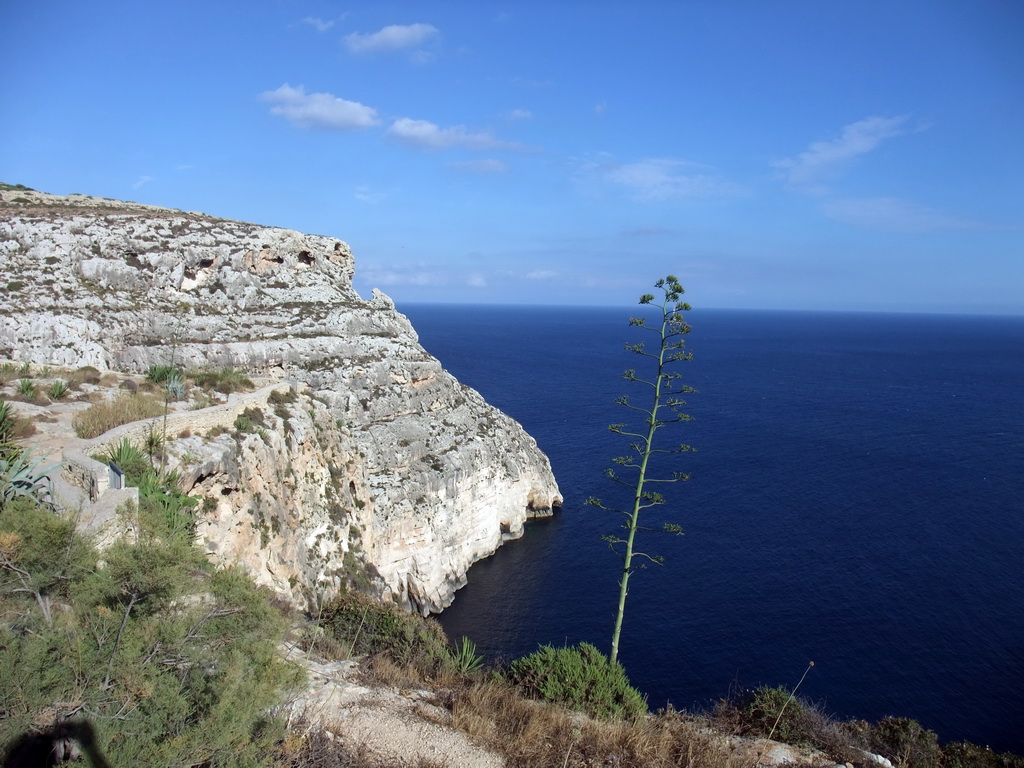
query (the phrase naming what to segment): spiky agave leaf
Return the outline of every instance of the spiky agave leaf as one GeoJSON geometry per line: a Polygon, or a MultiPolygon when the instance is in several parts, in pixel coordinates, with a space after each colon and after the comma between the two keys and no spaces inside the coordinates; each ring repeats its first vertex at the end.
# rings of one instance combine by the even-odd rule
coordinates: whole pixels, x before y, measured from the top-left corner
{"type": "Polygon", "coordinates": [[[15,456],[0,459],[0,498],[5,503],[17,497],[29,497],[46,504],[51,504],[51,483],[49,475],[61,466],[58,462],[44,467],[43,460],[34,458],[26,452],[15,456]]]}

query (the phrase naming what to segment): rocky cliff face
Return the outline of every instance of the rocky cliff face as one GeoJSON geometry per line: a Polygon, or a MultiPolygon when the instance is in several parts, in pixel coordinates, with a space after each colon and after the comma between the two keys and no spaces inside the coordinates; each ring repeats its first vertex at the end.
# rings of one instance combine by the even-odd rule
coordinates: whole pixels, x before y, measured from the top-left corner
{"type": "Polygon", "coordinates": [[[358,581],[425,613],[448,606],[471,564],[520,534],[528,517],[548,514],[562,502],[547,459],[520,426],[452,377],[420,345],[411,324],[382,293],[365,302],[351,289],[354,261],[348,244],[334,239],[170,210],[77,196],[64,198],[23,191],[0,193],[0,357],[33,364],[143,372],[151,365],[174,364],[186,369],[233,366],[283,386],[249,406],[257,431],[227,434],[205,424],[203,411],[173,417],[194,424],[168,447],[195,492],[208,499],[197,528],[212,557],[244,563],[257,579],[305,606],[332,593],[347,581],[358,581]]]}

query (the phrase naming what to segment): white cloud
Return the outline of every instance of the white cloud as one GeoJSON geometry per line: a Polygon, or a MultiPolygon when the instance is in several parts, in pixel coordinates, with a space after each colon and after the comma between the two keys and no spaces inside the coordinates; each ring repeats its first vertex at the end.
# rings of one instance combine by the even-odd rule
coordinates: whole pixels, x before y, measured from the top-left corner
{"type": "Polygon", "coordinates": [[[304,17],[301,23],[314,27],[317,31],[322,33],[327,31],[333,27],[335,22],[332,20],[324,20],[317,17],[304,17]]]}
{"type": "Polygon", "coordinates": [[[480,149],[500,147],[514,147],[514,144],[503,142],[484,132],[470,132],[463,126],[444,128],[425,120],[415,120],[408,118],[398,118],[387,131],[388,136],[402,143],[427,149],[443,149],[458,146],[474,149],[480,149]]]}
{"type": "Polygon", "coordinates": [[[494,174],[506,172],[507,168],[505,163],[496,159],[485,159],[477,161],[450,162],[449,167],[459,170],[482,174],[494,174]]]}
{"type": "Polygon", "coordinates": [[[526,279],[531,280],[548,280],[558,276],[558,272],[541,269],[530,272],[525,275],[526,279]]]}
{"type": "Polygon", "coordinates": [[[475,273],[468,276],[466,281],[467,286],[474,288],[487,288],[487,280],[481,273],[475,273]]]}
{"type": "Polygon", "coordinates": [[[533,115],[531,111],[524,109],[513,109],[507,113],[507,119],[511,121],[528,120],[533,118],[533,115]]]}
{"type": "Polygon", "coordinates": [[[408,285],[417,286],[432,286],[445,285],[448,281],[446,276],[433,271],[423,264],[396,264],[365,267],[360,270],[362,281],[371,285],[380,286],[408,285]]]}
{"type": "Polygon", "coordinates": [[[714,197],[738,194],[742,189],[737,185],[712,174],[699,171],[704,168],[695,164],[668,158],[652,158],[632,163],[623,164],[611,162],[585,164],[582,169],[584,176],[596,175],[607,182],[629,189],[635,198],[645,201],[661,201],[679,198],[693,198],[714,197]]]}
{"type": "Polygon", "coordinates": [[[154,180],[152,176],[146,175],[141,175],[136,181],[131,184],[132,188],[137,190],[154,180]]]}
{"type": "Polygon", "coordinates": [[[909,118],[905,115],[890,118],[882,117],[869,117],[844,127],[840,136],[830,141],[813,142],[806,150],[795,157],[779,161],[775,164],[789,185],[809,191],[823,192],[822,183],[840,171],[858,157],[870,152],[885,140],[907,132],[906,124],[909,118]]]}
{"type": "Polygon", "coordinates": [[[267,91],[261,94],[261,99],[274,104],[270,113],[283,117],[294,125],[305,128],[321,128],[337,130],[350,130],[366,128],[379,124],[376,110],[360,103],[346,100],[328,93],[318,93],[306,94],[303,86],[293,87],[286,83],[274,91],[267,91]]]}
{"type": "Polygon", "coordinates": [[[594,108],[594,112],[599,115],[604,113],[607,109],[607,102],[602,102],[597,104],[596,104],[594,108]]]}
{"type": "Polygon", "coordinates": [[[387,52],[416,47],[436,37],[440,31],[432,25],[423,23],[417,23],[408,25],[389,25],[374,33],[352,33],[344,37],[344,44],[350,52],[358,54],[366,53],[387,52]]]}
{"type": "Polygon", "coordinates": [[[887,197],[873,198],[855,198],[831,200],[822,206],[827,217],[839,222],[865,228],[887,231],[917,233],[941,230],[977,228],[983,225],[963,218],[946,214],[904,199],[887,197]]]}
{"type": "Polygon", "coordinates": [[[360,201],[375,205],[385,199],[386,194],[381,192],[373,192],[368,186],[358,186],[355,191],[353,196],[360,201]]]}

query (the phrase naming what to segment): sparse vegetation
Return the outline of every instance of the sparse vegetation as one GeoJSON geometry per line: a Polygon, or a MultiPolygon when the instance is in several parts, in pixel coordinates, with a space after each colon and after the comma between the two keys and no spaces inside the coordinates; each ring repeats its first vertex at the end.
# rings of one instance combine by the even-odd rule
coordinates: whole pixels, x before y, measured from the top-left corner
{"type": "Polygon", "coordinates": [[[47,394],[51,400],[61,400],[66,396],[69,390],[68,385],[63,381],[59,379],[55,379],[51,384],[47,391],[47,394]]]}
{"type": "Polygon", "coordinates": [[[216,391],[226,394],[249,391],[253,389],[254,385],[250,378],[243,372],[230,367],[225,368],[198,370],[188,372],[187,377],[193,381],[196,386],[208,391],[216,391]]]}
{"type": "Polygon", "coordinates": [[[118,395],[112,400],[95,403],[87,410],[75,416],[72,423],[76,433],[80,437],[88,439],[94,438],[118,426],[139,420],[156,417],[163,413],[164,405],[161,401],[151,396],[137,393],[126,392],[118,395]]]}
{"type": "Polygon", "coordinates": [[[275,406],[294,403],[297,399],[297,394],[290,389],[286,392],[282,392],[277,390],[271,392],[268,398],[268,403],[275,406]]]}
{"type": "Polygon", "coordinates": [[[95,385],[99,384],[101,377],[100,371],[92,366],[82,366],[77,369],[68,375],[67,380],[70,388],[76,388],[83,384],[88,384],[95,385]]]}
{"type": "Polygon", "coordinates": [[[34,381],[27,378],[23,378],[18,381],[15,389],[18,396],[27,400],[35,400],[38,396],[38,390],[34,381]]]}
{"type": "Polygon", "coordinates": [[[172,377],[180,373],[174,365],[151,365],[147,371],[146,375],[146,379],[151,382],[157,384],[162,384],[172,377]]]}
{"type": "Polygon", "coordinates": [[[319,624],[335,653],[343,658],[367,654],[401,667],[412,679],[427,680],[434,678],[447,666],[450,656],[447,640],[439,624],[434,620],[410,614],[393,604],[386,603],[356,592],[342,592],[322,607],[319,624]]]}

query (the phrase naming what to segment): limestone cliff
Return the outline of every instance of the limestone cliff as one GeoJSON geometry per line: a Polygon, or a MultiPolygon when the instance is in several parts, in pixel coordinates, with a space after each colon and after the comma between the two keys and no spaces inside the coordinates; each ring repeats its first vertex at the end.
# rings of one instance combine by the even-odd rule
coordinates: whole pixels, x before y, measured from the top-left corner
{"type": "Polygon", "coordinates": [[[133,373],[172,363],[186,369],[234,366],[277,385],[229,408],[228,424],[243,404],[259,428],[247,433],[221,431],[217,408],[174,414],[169,435],[182,435],[168,447],[194,492],[208,499],[197,528],[212,557],[244,563],[257,579],[304,605],[330,594],[356,573],[406,605],[426,613],[448,606],[471,564],[522,533],[526,518],[548,513],[562,502],[547,459],[520,426],[452,377],[421,347],[410,323],[383,293],[366,302],[353,291],[354,260],[348,245],[335,239],[178,211],[84,197],[0,191],[0,357],[36,365],[83,366],[133,373]]]}

